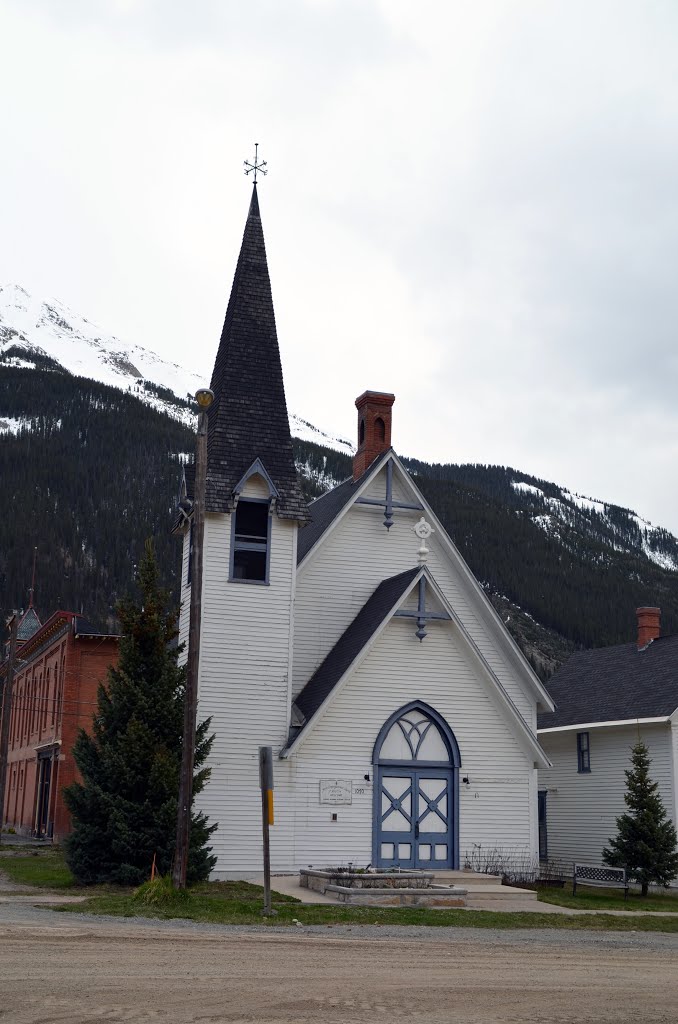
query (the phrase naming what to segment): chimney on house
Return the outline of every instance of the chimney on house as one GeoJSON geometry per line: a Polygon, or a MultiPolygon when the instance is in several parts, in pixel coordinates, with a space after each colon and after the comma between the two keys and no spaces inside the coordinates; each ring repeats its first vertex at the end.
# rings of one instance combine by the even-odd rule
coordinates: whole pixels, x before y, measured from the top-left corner
{"type": "Polygon", "coordinates": [[[353,461],[353,479],[357,480],[377,457],[391,446],[392,407],[395,400],[394,394],[366,391],[356,399],[355,404],[358,411],[358,446],[353,461]]]}
{"type": "Polygon", "coordinates": [[[652,641],[659,638],[661,633],[660,623],[661,613],[661,609],[657,607],[640,607],[636,609],[638,629],[637,647],[640,650],[644,648],[652,641]]]}

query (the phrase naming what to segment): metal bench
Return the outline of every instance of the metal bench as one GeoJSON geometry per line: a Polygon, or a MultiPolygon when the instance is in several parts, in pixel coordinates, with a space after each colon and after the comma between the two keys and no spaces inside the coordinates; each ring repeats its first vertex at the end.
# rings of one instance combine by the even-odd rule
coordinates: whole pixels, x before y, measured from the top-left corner
{"type": "Polygon", "coordinates": [[[573,895],[576,895],[578,882],[590,886],[624,888],[625,902],[628,897],[629,886],[626,872],[624,868],[574,863],[573,870],[573,895]]]}

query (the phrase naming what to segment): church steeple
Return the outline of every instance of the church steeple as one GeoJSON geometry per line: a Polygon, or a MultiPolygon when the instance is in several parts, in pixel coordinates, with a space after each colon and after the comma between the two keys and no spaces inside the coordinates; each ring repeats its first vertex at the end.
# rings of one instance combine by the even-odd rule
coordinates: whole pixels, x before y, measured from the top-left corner
{"type": "Polygon", "coordinates": [[[266,472],[275,492],[275,510],[280,517],[305,522],[309,516],[297,479],[288,420],[269,275],[256,184],[253,191],[211,383],[215,398],[209,410],[206,511],[223,512],[232,511],[235,489],[257,460],[266,472]]]}

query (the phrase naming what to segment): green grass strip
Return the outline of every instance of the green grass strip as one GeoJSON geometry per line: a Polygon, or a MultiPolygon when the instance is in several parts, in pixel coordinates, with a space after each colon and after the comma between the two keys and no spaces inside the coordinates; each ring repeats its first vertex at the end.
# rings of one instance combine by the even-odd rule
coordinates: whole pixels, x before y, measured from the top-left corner
{"type": "Polygon", "coordinates": [[[380,908],[332,906],[328,905],[291,904],[278,894],[274,894],[274,904],[277,914],[271,918],[263,918],[261,900],[216,896],[203,891],[191,891],[161,905],[148,905],[128,894],[96,896],[83,903],[57,907],[58,911],[130,917],[191,920],[197,922],[238,925],[294,925],[296,920],[303,925],[407,925],[445,927],[470,927],[512,929],[552,928],[569,930],[678,932],[678,916],[660,916],[622,917],[607,915],[568,915],[522,912],[502,912],[408,907],[380,908]]]}
{"type": "Polygon", "coordinates": [[[0,870],[14,883],[52,889],[61,889],[70,888],[75,885],[75,879],[66,865],[61,852],[57,848],[23,855],[8,855],[4,853],[0,856],[0,870]]]}
{"type": "Polygon", "coordinates": [[[637,892],[630,892],[625,904],[623,892],[618,889],[590,888],[578,885],[576,896],[572,892],[572,884],[568,883],[564,889],[546,887],[538,889],[538,897],[541,902],[581,910],[632,910],[662,913],[678,913],[678,894],[665,893],[651,894],[644,898],[637,892]]]}

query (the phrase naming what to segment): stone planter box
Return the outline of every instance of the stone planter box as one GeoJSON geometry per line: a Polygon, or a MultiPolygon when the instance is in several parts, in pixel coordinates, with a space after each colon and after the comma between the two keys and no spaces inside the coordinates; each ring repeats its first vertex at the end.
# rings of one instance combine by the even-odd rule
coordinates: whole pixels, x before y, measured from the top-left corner
{"type": "Polygon", "coordinates": [[[419,871],[385,872],[359,872],[307,869],[300,869],[300,885],[323,894],[329,886],[349,890],[379,890],[388,892],[404,889],[410,891],[426,889],[432,885],[435,874],[419,871]]]}
{"type": "Polygon", "coordinates": [[[436,908],[455,907],[465,907],[467,890],[458,887],[434,886],[414,888],[410,887],[386,888],[369,887],[359,888],[340,885],[327,884],[326,892],[336,898],[339,903],[355,906],[424,906],[436,908]]]}

